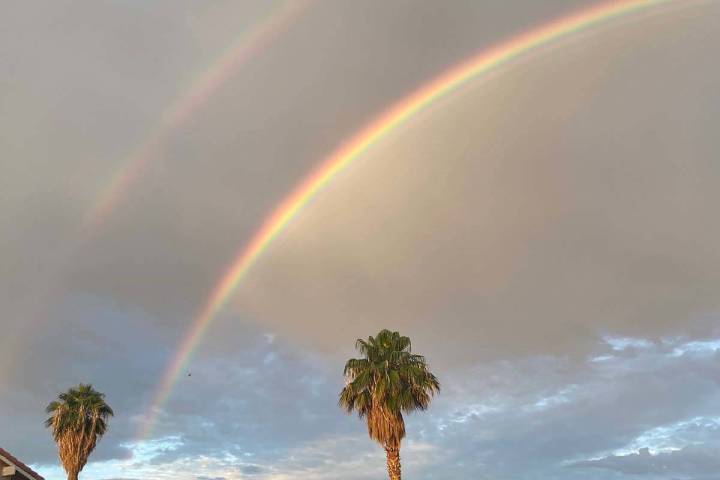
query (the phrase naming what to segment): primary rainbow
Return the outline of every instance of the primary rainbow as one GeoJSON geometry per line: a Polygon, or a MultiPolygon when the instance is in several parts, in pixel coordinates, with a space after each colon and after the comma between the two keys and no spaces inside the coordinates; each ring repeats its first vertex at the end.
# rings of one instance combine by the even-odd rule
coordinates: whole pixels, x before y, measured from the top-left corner
{"type": "Polygon", "coordinates": [[[522,34],[486,50],[442,74],[393,105],[324,160],[319,167],[286,197],[263,222],[261,227],[239,252],[216,285],[205,305],[198,313],[169,365],[155,394],[153,403],[137,439],[144,439],[151,433],[159,414],[173,387],[212,320],[229,299],[239,283],[255,262],[295,216],[328,182],[376,143],[425,107],[454,90],[469,80],[488,72],[520,56],[539,47],[605,21],[665,3],[678,3],[682,0],[625,0],[606,2],[574,14],[564,17],[522,34]]]}
{"type": "Polygon", "coordinates": [[[111,180],[98,195],[82,224],[85,229],[92,228],[102,223],[115,208],[122,197],[126,195],[130,187],[146,169],[151,160],[159,155],[161,149],[171,133],[187,121],[223,85],[231,78],[233,74],[256,55],[291,24],[294,19],[311,4],[311,0],[283,0],[267,13],[265,17],[254,26],[243,32],[205,72],[192,83],[191,87],[166,109],[157,127],[135,149],[122,164],[111,180]]]}

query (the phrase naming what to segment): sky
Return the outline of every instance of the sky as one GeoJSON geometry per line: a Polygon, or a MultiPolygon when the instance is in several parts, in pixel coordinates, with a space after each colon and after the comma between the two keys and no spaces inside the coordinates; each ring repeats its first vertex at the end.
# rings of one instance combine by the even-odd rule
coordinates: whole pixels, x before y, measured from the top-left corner
{"type": "Polygon", "coordinates": [[[158,389],[186,334],[224,272],[274,208],[336,149],[400,99],[478,52],[563,16],[598,4],[597,0],[307,1],[7,1],[0,6],[0,445],[51,480],[64,478],[51,437],[43,426],[45,406],[60,392],[83,381],[102,391],[117,414],[80,477],[89,480],[177,479],[182,480],[371,480],[385,478],[384,451],[368,438],[363,422],[337,408],[344,361],[354,355],[354,341],[388,327],[412,338],[414,350],[426,356],[443,389],[427,412],[409,416],[401,454],[404,473],[411,479],[586,480],[719,480],[720,463],[720,197],[720,89],[716,47],[720,42],[720,1],[677,0],[586,29],[517,58],[436,101],[383,138],[325,186],[256,261],[200,339],[164,402],[155,402],[158,389]],[[114,194],[115,180],[141,157],[145,160],[114,194]],[[111,206],[88,222],[111,193],[111,206]]]}

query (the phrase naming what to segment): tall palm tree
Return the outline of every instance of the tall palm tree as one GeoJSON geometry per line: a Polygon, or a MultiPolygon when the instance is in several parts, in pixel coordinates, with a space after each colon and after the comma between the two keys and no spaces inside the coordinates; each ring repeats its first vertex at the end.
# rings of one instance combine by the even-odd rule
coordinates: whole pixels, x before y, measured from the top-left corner
{"type": "Polygon", "coordinates": [[[47,406],[46,411],[50,416],[45,422],[45,426],[51,430],[54,439],[58,447],[59,456],[69,480],[77,480],[80,472],[85,465],[97,442],[106,433],[109,419],[114,413],[110,406],[104,401],[104,394],[97,391],[89,384],[80,384],[76,387],[72,388],[58,395],[58,399],[47,406]]]}
{"type": "Polygon", "coordinates": [[[374,337],[370,336],[367,340],[360,339],[356,340],[356,348],[363,357],[348,360],[344,369],[346,384],[339,396],[339,406],[349,413],[355,412],[366,420],[369,436],[383,447],[386,452],[388,473],[390,480],[401,480],[400,448],[401,440],[405,437],[404,413],[427,409],[434,394],[440,391],[438,379],[431,373],[424,357],[412,353],[410,339],[395,332],[384,329],[374,337]]]}

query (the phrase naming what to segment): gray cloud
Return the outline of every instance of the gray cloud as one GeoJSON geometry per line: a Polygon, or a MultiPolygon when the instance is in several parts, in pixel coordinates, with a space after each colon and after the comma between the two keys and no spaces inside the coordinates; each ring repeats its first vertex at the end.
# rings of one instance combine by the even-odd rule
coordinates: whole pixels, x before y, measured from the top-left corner
{"type": "Polygon", "coordinates": [[[704,132],[717,115],[717,99],[710,86],[719,80],[714,68],[699,76],[695,61],[703,56],[717,18],[711,14],[704,23],[693,9],[669,24],[666,18],[653,18],[563,47],[563,55],[539,55],[514,68],[469,87],[466,93],[431,109],[371,151],[323,192],[261,260],[236,296],[236,309],[246,311],[295,338],[307,338],[313,347],[332,350],[345,332],[360,336],[386,325],[410,329],[424,350],[436,348],[441,360],[465,363],[481,355],[490,358],[530,353],[571,352],[582,355],[604,333],[649,336],[709,333],[714,324],[706,316],[718,311],[718,238],[720,230],[712,212],[717,199],[716,138],[704,132]],[[303,321],[293,321],[297,311],[304,313],[303,321]]]}
{"type": "Polygon", "coordinates": [[[715,478],[719,465],[717,448],[695,447],[686,447],[680,450],[660,453],[653,456],[647,448],[640,450],[637,454],[621,455],[614,455],[596,460],[579,462],[574,466],[598,468],[616,471],[622,473],[636,475],[646,475],[663,478],[670,476],[677,478],[715,478]]]}

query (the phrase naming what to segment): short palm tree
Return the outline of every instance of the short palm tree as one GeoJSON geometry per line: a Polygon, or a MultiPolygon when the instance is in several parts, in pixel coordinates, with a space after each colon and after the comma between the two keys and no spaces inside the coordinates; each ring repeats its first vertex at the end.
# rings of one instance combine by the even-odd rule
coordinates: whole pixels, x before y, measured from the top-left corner
{"type": "Polygon", "coordinates": [[[110,406],[104,401],[104,394],[97,391],[90,384],[81,384],[58,395],[58,399],[47,406],[46,412],[50,415],[45,424],[51,431],[58,448],[59,457],[68,476],[68,480],[77,480],[80,472],[85,465],[97,442],[106,432],[109,419],[114,413],[110,406]]]}
{"type": "Polygon", "coordinates": [[[366,421],[370,438],[378,442],[386,451],[389,480],[401,480],[400,449],[401,440],[405,437],[404,413],[427,409],[434,394],[440,391],[438,379],[431,373],[424,357],[412,353],[410,339],[395,332],[383,329],[374,337],[370,336],[367,340],[360,339],[356,340],[356,348],[361,354],[362,358],[348,360],[344,369],[346,384],[339,395],[339,405],[349,413],[355,412],[366,421]]]}

